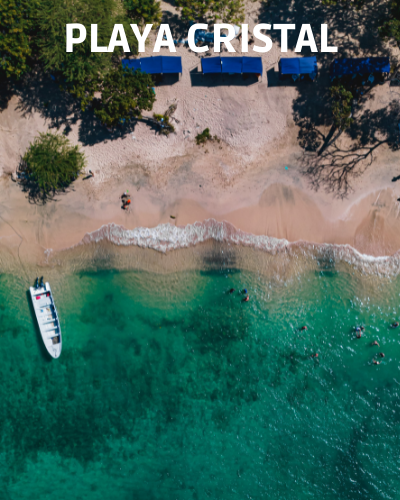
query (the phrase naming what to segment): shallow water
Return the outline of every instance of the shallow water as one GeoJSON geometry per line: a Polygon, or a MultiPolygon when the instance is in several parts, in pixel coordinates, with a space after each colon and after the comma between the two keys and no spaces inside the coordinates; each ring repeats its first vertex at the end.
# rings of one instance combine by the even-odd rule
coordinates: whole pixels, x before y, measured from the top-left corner
{"type": "Polygon", "coordinates": [[[245,272],[183,272],[164,276],[142,272],[95,272],[62,277],[52,285],[62,323],[64,349],[60,360],[50,361],[43,352],[27,300],[25,282],[9,275],[0,276],[0,430],[0,498],[11,499],[180,499],[363,499],[398,498],[399,485],[400,403],[400,331],[388,328],[399,315],[400,279],[374,281],[332,270],[325,272],[306,272],[283,283],[245,272]],[[358,323],[366,324],[366,335],[356,340],[351,328],[358,323]],[[247,286],[252,300],[245,304],[237,290],[247,286]],[[380,366],[370,363],[380,350],[386,354],[380,366]],[[379,349],[370,345],[375,338],[381,344],[379,349]],[[309,325],[305,333],[298,329],[303,325],[309,325]],[[230,296],[227,291],[232,287],[237,291],[230,296]],[[318,360],[310,355],[319,352],[318,360]]]}

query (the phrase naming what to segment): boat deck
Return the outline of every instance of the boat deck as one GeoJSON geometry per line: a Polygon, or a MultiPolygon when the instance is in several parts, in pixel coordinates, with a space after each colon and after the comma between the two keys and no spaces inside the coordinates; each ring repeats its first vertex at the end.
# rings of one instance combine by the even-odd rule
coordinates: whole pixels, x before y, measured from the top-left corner
{"type": "Polygon", "coordinates": [[[60,357],[62,344],[60,323],[52,295],[49,283],[45,283],[45,285],[38,288],[30,287],[32,302],[38,324],[43,341],[47,350],[52,357],[55,358],[60,357]]]}

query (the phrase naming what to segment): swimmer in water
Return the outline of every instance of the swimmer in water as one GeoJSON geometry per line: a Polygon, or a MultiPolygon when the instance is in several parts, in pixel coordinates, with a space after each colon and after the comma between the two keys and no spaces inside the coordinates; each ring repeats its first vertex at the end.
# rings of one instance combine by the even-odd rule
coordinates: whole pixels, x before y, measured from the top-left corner
{"type": "Polygon", "coordinates": [[[394,322],[391,326],[393,327],[391,328],[396,328],[400,325],[399,324],[398,322],[394,322]]]}
{"type": "Polygon", "coordinates": [[[250,301],[249,300],[249,296],[247,296],[241,301],[246,302],[250,301]]]}
{"type": "Polygon", "coordinates": [[[231,294],[236,290],[233,288],[231,288],[229,291],[230,295],[231,294]]]}
{"type": "Polygon", "coordinates": [[[372,345],[375,346],[379,346],[379,344],[376,340],[372,342],[372,345]]]}
{"type": "Polygon", "coordinates": [[[383,358],[384,356],[385,358],[385,354],[381,352],[380,354],[379,352],[379,356],[383,358]]]}
{"type": "Polygon", "coordinates": [[[302,326],[300,330],[303,331],[307,331],[308,329],[308,327],[306,326],[302,326]]]}
{"type": "Polygon", "coordinates": [[[312,357],[318,358],[319,354],[317,353],[313,354],[312,353],[312,357]]]}
{"type": "Polygon", "coordinates": [[[240,292],[243,294],[247,294],[247,292],[248,294],[247,289],[244,289],[240,292]]]}
{"type": "Polygon", "coordinates": [[[374,359],[373,362],[373,364],[379,365],[380,363],[380,362],[374,359]]]}

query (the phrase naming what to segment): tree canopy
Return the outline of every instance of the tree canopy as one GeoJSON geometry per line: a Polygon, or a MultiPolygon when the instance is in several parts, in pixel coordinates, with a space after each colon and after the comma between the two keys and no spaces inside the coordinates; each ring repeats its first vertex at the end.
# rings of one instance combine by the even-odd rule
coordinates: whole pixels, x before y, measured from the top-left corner
{"type": "Polygon", "coordinates": [[[78,146],[72,146],[67,138],[64,136],[48,133],[43,133],[32,142],[29,148],[23,158],[23,170],[25,174],[25,182],[28,186],[31,194],[44,200],[69,186],[76,178],[85,165],[85,159],[83,154],[79,151],[78,146]]]}
{"type": "Polygon", "coordinates": [[[175,4],[181,10],[183,18],[189,21],[198,22],[202,21],[209,22],[214,22],[218,20],[228,23],[241,24],[244,20],[244,1],[242,0],[176,0],[175,4]]]}
{"type": "Polygon", "coordinates": [[[162,16],[160,2],[156,0],[124,0],[124,7],[126,11],[129,18],[133,20],[138,24],[142,25],[149,24],[153,24],[155,28],[160,24],[162,16]]]}
{"type": "Polygon", "coordinates": [[[19,79],[29,68],[27,60],[31,55],[32,51],[30,41],[30,36],[33,25],[33,12],[36,4],[36,0],[0,0],[0,68],[5,74],[7,78],[12,78],[19,79]]]}
{"type": "Polygon", "coordinates": [[[80,100],[83,111],[93,99],[100,86],[103,75],[111,67],[111,53],[91,53],[90,34],[90,24],[98,24],[98,45],[108,45],[113,27],[114,0],[40,0],[40,9],[37,14],[37,22],[38,32],[37,36],[41,59],[44,65],[44,69],[59,76],[62,88],[69,92],[80,100]],[[66,35],[65,24],[78,21],[88,27],[88,36],[83,43],[75,45],[72,53],[66,53],[66,35]]]}
{"type": "Polygon", "coordinates": [[[132,118],[140,118],[143,110],[151,110],[155,99],[155,94],[152,88],[153,84],[151,76],[140,71],[134,71],[120,66],[114,71],[110,72],[105,76],[102,84],[101,99],[96,103],[95,114],[103,123],[109,126],[113,126],[132,118]]]}
{"type": "Polygon", "coordinates": [[[390,16],[382,25],[379,29],[380,35],[384,38],[391,38],[395,39],[400,44],[400,0],[392,0],[390,4],[390,16]]]}
{"type": "Polygon", "coordinates": [[[335,126],[341,130],[344,130],[350,126],[352,122],[351,109],[351,103],[353,96],[351,92],[346,89],[341,85],[331,87],[332,106],[332,110],[334,121],[335,126]]]}

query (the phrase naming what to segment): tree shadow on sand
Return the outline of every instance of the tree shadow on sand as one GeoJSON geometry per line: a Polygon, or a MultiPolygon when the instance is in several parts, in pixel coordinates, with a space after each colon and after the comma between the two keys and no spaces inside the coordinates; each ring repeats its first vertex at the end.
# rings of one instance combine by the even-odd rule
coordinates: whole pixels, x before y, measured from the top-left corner
{"type": "MultiPolygon", "coordinates": [[[[298,95],[293,104],[293,119],[298,128],[298,141],[304,152],[301,169],[314,189],[324,188],[328,192],[344,198],[351,189],[351,180],[361,174],[373,160],[373,153],[383,143],[392,143],[391,147],[395,150],[397,142],[396,134],[397,126],[389,123],[398,113],[394,102],[387,108],[372,113],[367,110],[362,112],[376,83],[364,88],[362,97],[359,96],[357,104],[358,112],[353,125],[346,133],[354,141],[346,150],[334,144],[342,134],[334,127],[331,108],[329,66],[335,58],[346,57],[380,56],[387,55],[387,48],[378,33],[378,28],[388,13],[388,4],[375,0],[366,0],[364,8],[358,9],[348,2],[340,2],[336,5],[328,6],[314,0],[271,0],[262,4],[259,22],[296,24],[296,29],[288,33],[288,49],[294,51],[301,25],[305,23],[311,24],[318,48],[320,48],[320,34],[321,24],[327,23],[329,32],[329,45],[338,46],[338,53],[324,53],[312,54],[308,48],[303,49],[300,58],[316,54],[319,72],[317,80],[313,83],[304,81],[297,84],[298,95]]],[[[273,40],[280,45],[280,33],[271,31],[273,40]]]]}
{"type": "MultiPolygon", "coordinates": [[[[14,92],[20,98],[16,109],[24,118],[36,112],[45,120],[49,129],[61,130],[64,135],[69,136],[73,126],[79,123],[78,136],[80,142],[85,146],[91,146],[104,141],[122,138],[133,132],[139,120],[135,119],[123,123],[111,129],[106,127],[96,118],[92,107],[88,108],[84,111],[81,110],[79,101],[68,93],[60,89],[58,85],[50,76],[38,71],[25,77],[24,81],[16,87],[14,92]]],[[[140,121],[148,122],[144,118],[140,121]]]]}
{"type": "Polygon", "coordinates": [[[13,91],[12,86],[9,80],[0,72],[0,112],[1,112],[6,109],[7,109],[9,101],[13,95],[13,91]]]}
{"type": "Polygon", "coordinates": [[[18,183],[21,188],[23,192],[27,194],[27,198],[30,204],[40,205],[44,206],[48,202],[53,201],[57,201],[56,197],[74,190],[72,185],[67,186],[49,193],[45,194],[41,191],[37,183],[33,181],[27,176],[24,176],[23,168],[19,172],[20,179],[19,177],[18,183]]]}
{"type": "MultiPolygon", "coordinates": [[[[346,134],[352,142],[350,148],[340,147],[337,142],[333,142],[321,155],[313,154],[304,154],[302,161],[301,170],[314,189],[324,188],[326,192],[332,193],[336,196],[342,198],[346,197],[348,193],[352,191],[351,184],[353,180],[361,175],[373,161],[375,151],[385,143],[392,151],[397,151],[400,146],[400,137],[398,125],[400,118],[400,106],[397,100],[393,100],[387,107],[374,111],[366,110],[361,116],[356,118],[346,134]]],[[[308,125],[318,139],[325,140],[325,136],[316,129],[312,129],[312,125],[308,125]]]]}
{"type": "MultiPolygon", "coordinates": [[[[96,101],[84,111],[81,110],[79,101],[68,93],[60,89],[58,84],[49,76],[38,71],[29,75],[15,88],[14,93],[20,98],[16,109],[24,118],[36,112],[45,120],[49,129],[61,130],[64,135],[68,136],[72,130],[72,126],[78,124],[78,140],[85,146],[91,146],[106,141],[111,141],[123,138],[132,133],[139,122],[145,123],[151,130],[158,131],[160,127],[154,119],[145,116],[140,119],[133,118],[125,121],[112,128],[108,128],[99,121],[93,112],[96,101]]],[[[172,80],[160,81],[159,85],[166,84],[172,80]]],[[[153,85],[157,85],[156,78],[153,85]]]]}

